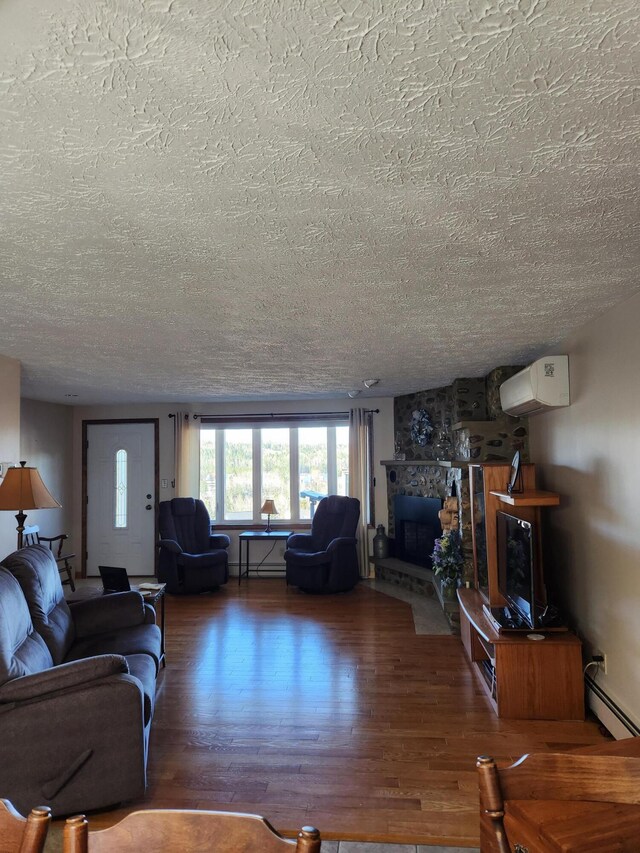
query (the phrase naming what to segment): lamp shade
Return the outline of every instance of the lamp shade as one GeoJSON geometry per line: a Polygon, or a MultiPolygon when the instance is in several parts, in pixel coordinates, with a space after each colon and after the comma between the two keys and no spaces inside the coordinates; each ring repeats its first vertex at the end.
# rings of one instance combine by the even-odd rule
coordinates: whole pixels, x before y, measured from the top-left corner
{"type": "Polygon", "coordinates": [[[271,499],[266,499],[263,504],[261,511],[260,509],[261,514],[276,515],[278,514],[274,501],[271,499]]]}
{"type": "Polygon", "coordinates": [[[21,462],[21,467],[8,468],[5,476],[0,485],[0,510],[9,510],[18,511],[42,508],[56,508],[62,506],[49,492],[43,482],[36,468],[32,467],[26,467],[26,462],[21,462]]]}

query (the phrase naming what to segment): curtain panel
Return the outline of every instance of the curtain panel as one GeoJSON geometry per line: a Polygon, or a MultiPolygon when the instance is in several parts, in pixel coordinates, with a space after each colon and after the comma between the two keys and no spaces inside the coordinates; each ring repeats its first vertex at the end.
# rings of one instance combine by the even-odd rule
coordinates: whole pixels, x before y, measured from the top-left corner
{"type": "Polygon", "coordinates": [[[363,408],[352,408],[349,415],[349,495],[360,500],[361,512],[357,533],[360,576],[366,578],[372,576],[372,567],[369,560],[368,512],[369,500],[369,444],[371,411],[363,408]]]}
{"type": "Polygon", "coordinates": [[[199,493],[198,475],[199,465],[194,466],[193,459],[198,450],[198,444],[199,428],[189,414],[185,412],[176,412],[174,419],[174,448],[175,470],[175,497],[198,497],[199,493]]]}

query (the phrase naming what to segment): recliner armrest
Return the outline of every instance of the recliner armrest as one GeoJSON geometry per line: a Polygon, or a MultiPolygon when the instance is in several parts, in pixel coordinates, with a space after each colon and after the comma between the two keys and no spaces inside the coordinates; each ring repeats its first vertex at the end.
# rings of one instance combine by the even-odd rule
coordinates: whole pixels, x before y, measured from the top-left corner
{"type": "Polygon", "coordinates": [[[331,552],[342,546],[347,545],[352,546],[357,544],[357,538],[353,537],[337,537],[329,543],[326,549],[327,552],[331,552]]]}
{"type": "Polygon", "coordinates": [[[293,534],[287,539],[286,548],[289,549],[299,549],[308,551],[312,551],[314,550],[312,534],[297,533],[299,534],[293,534]]]}
{"type": "Polygon", "coordinates": [[[69,606],[78,639],[115,630],[145,623],[146,615],[144,599],[139,592],[133,590],[126,592],[119,592],[70,603],[69,606]]]}
{"type": "Polygon", "coordinates": [[[304,566],[309,567],[318,565],[329,564],[331,561],[331,557],[328,551],[313,552],[301,550],[288,550],[285,551],[284,558],[287,563],[291,561],[296,563],[300,566],[304,566]]]}
{"type": "Polygon", "coordinates": [[[212,534],[209,538],[209,544],[210,548],[215,550],[220,549],[225,549],[229,548],[231,543],[229,535],[223,534],[212,534]]]}
{"type": "Polygon", "coordinates": [[[55,692],[84,685],[111,675],[130,673],[126,660],[123,656],[109,654],[96,656],[58,665],[34,674],[19,677],[7,682],[0,687],[0,703],[14,703],[39,698],[55,692]]]}
{"type": "Polygon", "coordinates": [[[176,554],[180,554],[184,552],[182,548],[177,541],[169,539],[160,539],[159,543],[160,547],[165,549],[170,552],[176,554]]]}

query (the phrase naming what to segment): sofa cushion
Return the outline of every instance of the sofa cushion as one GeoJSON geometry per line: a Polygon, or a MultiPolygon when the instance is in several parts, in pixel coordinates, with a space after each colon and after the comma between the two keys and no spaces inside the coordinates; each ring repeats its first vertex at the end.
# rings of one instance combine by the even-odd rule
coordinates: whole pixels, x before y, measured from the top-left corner
{"type": "Polygon", "coordinates": [[[53,553],[45,545],[32,545],[14,552],[1,562],[14,576],[20,585],[30,613],[34,628],[45,642],[56,665],[63,662],[75,638],[75,633],[69,608],[66,602],[58,569],[53,553]]]}
{"type": "Polygon", "coordinates": [[[147,654],[151,659],[157,672],[161,651],[161,637],[160,628],[154,624],[142,624],[89,636],[77,640],[69,650],[66,661],[76,660],[97,655],[110,654],[120,654],[127,657],[138,654],[147,654]]]}
{"type": "Polygon", "coordinates": [[[138,591],[127,591],[94,596],[80,601],[71,602],[69,606],[74,625],[76,641],[95,634],[100,634],[140,625],[149,621],[143,597],[138,591]]]}
{"type": "Polygon", "coordinates": [[[18,582],[7,570],[0,568],[0,684],[19,677],[39,672],[53,665],[52,657],[45,643],[34,629],[27,605],[18,582]]]}

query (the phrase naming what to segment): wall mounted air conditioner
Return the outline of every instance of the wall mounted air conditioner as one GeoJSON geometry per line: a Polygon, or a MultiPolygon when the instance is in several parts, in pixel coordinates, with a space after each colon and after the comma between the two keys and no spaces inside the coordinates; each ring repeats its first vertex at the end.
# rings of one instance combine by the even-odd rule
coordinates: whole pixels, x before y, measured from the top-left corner
{"type": "Polygon", "coordinates": [[[569,387],[568,355],[553,355],[541,358],[500,385],[501,407],[506,414],[517,416],[527,416],[570,404],[569,387]]]}

